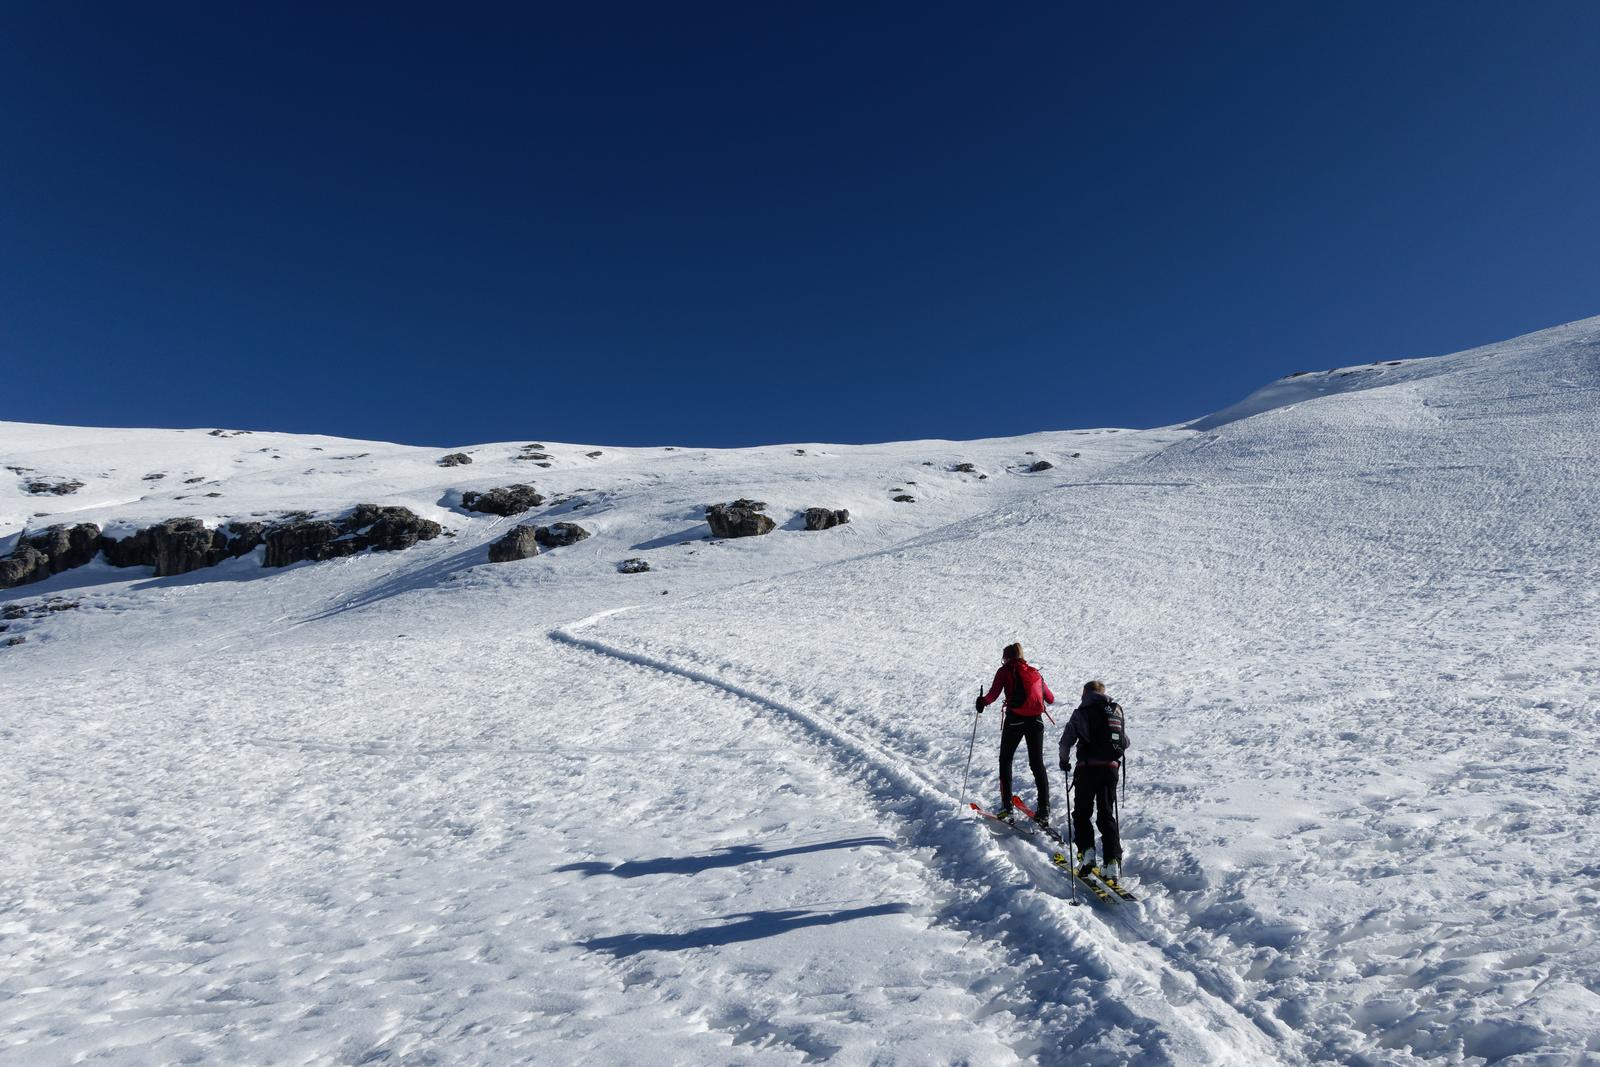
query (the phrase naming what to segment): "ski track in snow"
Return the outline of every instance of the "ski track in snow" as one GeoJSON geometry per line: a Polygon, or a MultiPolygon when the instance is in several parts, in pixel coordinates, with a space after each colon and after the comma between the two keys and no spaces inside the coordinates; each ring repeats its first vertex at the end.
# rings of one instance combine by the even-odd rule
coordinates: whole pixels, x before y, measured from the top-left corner
{"type": "Polygon", "coordinates": [[[1147,1063],[1277,1063],[1280,1055],[1251,1030],[1253,1024],[1280,1041],[1292,1033],[1268,1019],[1232,1007],[1244,990],[1194,960],[1169,936],[1154,937],[1138,906],[1105,906],[1104,926],[1064,912],[1071,884],[1031,844],[1004,838],[1008,846],[982,847],[994,835],[958,805],[957,794],[940,789],[902,757],[831,726],[825,712],[804,710],[690,667],[619,649],[559,628],[551,638],[627,664],[687,679],[753,704],[799,728],[802,735],[829,753],[870,792],[875,805],[902,820],[905,843],[928,849],[941,876],[964,889],[964,901],[940,916],[945,923],[971,926],[1009,944],[1016,964],[1027,969],[1029,956],[1044,958],[1028,974],[1029,1001],[1038,1004],[1040,1036],[1045,1046],[1074,1051],[1075,1062],[1094,1062],[1099,1058],[1084,1025],[1103,1026],[1107,1000],[1116,1003],[1123,1014],[1119,1027],[1145,1039],[1113,1050],[1111,1063],[1132,1055],[1147,1063]],[[996,863],[996,850],[1012,857],[1004,868],[996,863]]]}
{"type": "MultiPolygon", "coordinates": [[[[267,571],[251,556],[173,579],[97,563],[1,595],[26,643],[0,651],[0,941],[0,1063],[1119,1063],[1568,1064],[1600,1061],[1600,651],[1600,506],[1591,469],[1600,438],[1600,319],[1465,353],[1290,377],[1186,429],[1063,431],[1010,440],[717,450],[540,445],[552,466],[531,471],[515,444],[473,446],[474,465],[441,471],[436,450],[288,435],[0,426],[3,465],[85,484],[75,497],[34,498],[0,480],[0,551],[33,523],[90,520],[117,531],[173,515],[220,519],[395,502],[439,521],[451,535],[410,549],[267,571]],[[1038,846],[957,811],[975,685],[988,682],[1000,645],[1020,638],[1065,702],[1084,677],[1101,676],[1128,709],[1133,748],[1123,819],[1137,906],[1067,906],[1070,885],[1038,846]],[[484,546],[514,521],[460,511],[460,491],[531,480],[553,500],[529,518],[579,520],[593,538],[516,564],[484,566],[484,546]],[[707,541],[700,505],[739,496],[764,498],[781,530],[746,541],[707,541]],[[795,516],[806,506],[850,507],[852,525],[807,534],[795,516]],[[648,557],[649,575],[619,576],[617,560],[648,557]]],[[[993,804],[994,716],[983,717],[971,795],[993,804]]]]}

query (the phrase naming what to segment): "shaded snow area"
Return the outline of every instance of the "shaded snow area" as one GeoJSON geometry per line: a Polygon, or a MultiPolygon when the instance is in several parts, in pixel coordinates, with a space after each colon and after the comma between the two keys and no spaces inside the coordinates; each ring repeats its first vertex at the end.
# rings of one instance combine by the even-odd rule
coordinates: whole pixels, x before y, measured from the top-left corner
{"type": "MultiPolygon", "coordinates": [[[[1062,431],[1007,440],[709,450],[521,443],[429,449],[273,434],[71,429],[0,422],[0,554],[27,528],[87,521],[116,532],[179,516],[223,522],[391,503],[442,524],[446,535],[405,549],[264,569],[259,552],[172,578],[97,561],[0,594],[13,644],[0,650],[0,1063],[78,1063],[1576,1064],[1600,1061],[1600,550],[1600,319],[1471,352],[1291,378],[1186,429],[1062,431]],[[958,810],[975,691],[1017,639],[1063,700],[1096,677],[1125,705],[1133,744],[1122,817],[1134,904],[1071,906],[1072,887],[1039,846],[958,810]],[[486,546],[519,522],[577,521],[593,536],[515,563],[488,564],[486,546]],[[778,528],[762,537],[710,540],[704,504],[759,499],[778,528]],[[548,499],[523,517],[467,513],[461,493],[530,482],[548,499]],[[849,509],[849,524],[805,531],[805,508],[849,509]]],[[[972,794],[994,804],[994,714],[981,720],[972,794]]]]}

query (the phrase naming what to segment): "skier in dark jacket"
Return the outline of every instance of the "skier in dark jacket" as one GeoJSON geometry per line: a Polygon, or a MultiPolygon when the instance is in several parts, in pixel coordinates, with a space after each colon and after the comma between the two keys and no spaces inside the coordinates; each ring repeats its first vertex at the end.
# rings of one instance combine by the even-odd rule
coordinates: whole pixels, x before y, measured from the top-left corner
{"type": "Polygon", "coordinates": [[[1055,698],[1038,670],[1025,661],[1020,643],[1013,643],[1003,648],[1003,663],[996,673],[988,695],[976,698],[976,711],[980,714],[1004,692],[1006,699],[999,760],[1001,799],[997,812],[1000,818],[1008,820],[1012,817],[1012,769],[1015,752],[1020,743],[1026,740],[1030,768],[1036,784],[1037,800],[1035,819],[1041,824],[1048,826],[1049,800],[1049,784],[1043,755],[1044,745],[1043,716],[1046,704],[1055,704],[1055,698]]]}
{"type": "Polygon", "coordinates": [[[1077,851],[1077,870],[1085,873],[1095,869],[1093,826],[1099,828],[1105,863],[1099,870],[1108,881],[1119,879],[1122,854],[1116,812],[1118,775],[1122,750],[1129,747],[1120,706],[1107,696],[1102,681],[1090,681],[1083,686],[1082,699],[1067,723],[1059,743],[1059,765],[1074,790],[1073,832],[1077,851]],[[1070,776],[1070,752],[1075,743],[1080,756],[1075,778],[1070,776]]]}

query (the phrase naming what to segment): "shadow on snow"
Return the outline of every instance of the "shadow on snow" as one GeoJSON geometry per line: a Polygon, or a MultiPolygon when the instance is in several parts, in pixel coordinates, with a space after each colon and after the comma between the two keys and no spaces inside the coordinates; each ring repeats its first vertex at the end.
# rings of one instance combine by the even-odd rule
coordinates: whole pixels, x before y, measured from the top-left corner
{"type": "Polygon", "coordinates": [[[631,878],[659,874],[697,874],[707,870],[730,867],[777,858],[837,849],[850,849],[866,847],[893,847],[894,841],[882,836],[848,838],[770,850],[754,845],[734,845],[701,855],[628,861],[615,864],[594,861],[573,863],[557,868],[557,872],[577,872],[587,876],[608,875],[621,878],[631,878]]]}
{"type": "Polygon", "coordinates": [[[907,913],[912,909],[906,903],[886,903],[862,907],[822,912],[792,909],[737,913],[726,918],[733,920],[681,933],[631,933],[591,939],[577,943],[583,948],[621,958],[647,951],[679,951],[696,948],[713,947],[767,938],[805,927],[831,925],[874,916],[907,913]]]}

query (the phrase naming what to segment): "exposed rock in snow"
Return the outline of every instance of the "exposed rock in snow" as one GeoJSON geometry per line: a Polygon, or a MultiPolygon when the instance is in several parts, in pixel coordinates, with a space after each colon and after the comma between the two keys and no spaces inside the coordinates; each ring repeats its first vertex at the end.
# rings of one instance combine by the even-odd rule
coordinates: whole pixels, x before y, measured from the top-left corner
{"type": "Polygon", "coordinates": [[[1055,468],[1054,464],[1047,460],[1039,459],[1034,462],[1027,467],[1028,473],[1038,473],[1055,468]]]}
{"type": "Polygon", "coordinates": [[[531,485],[518,483],[481,492],[471,491],[462,494],[462,509],[469,511],[506,516],[519,514],[542,504],[545,498],[531,485]]]}
{"type": "Polygon", "coordinates": [[[436,461],[439,466],[446,467],[453,467],[463,465],[471,464],[473,461],[471,456],[465,453],[458,452],[458,453],[447,454],[436,461]]]}
{"type": "Polygon", "coordinates": [[[629,558],[618,564],[618,572],[625,574],[632,574],[649,572],[652,568],[647,560],[640,558],[629,558]]]}
{"type": "Polygon", "coordinates": [[[83,487],[84,483],[75,479],[53,481],[36,479],[25,482],[24,491],[31,495],[53,495],[58,496],[74,494],[83,487]]]}
{"type": "Polygon", "coordinates": [[[850,521],[849,511],[845,508],[836,510],[819,507],[807,508],[804,514],[805,529],[809,531],[816,531],[828,529],[838,525],[845,524],[850,521]]]}
{"type": "Polygon", "coordinates": [[[443,529],[437,522],[420,518],[407,508],[362,503],[347,517],[337,522],[326,520],[305,520],[290,522],[267,529],[263,535],[266,546],[265,567],[279,567],[306,560],[324,560],[351,555],[364,550],[397,551],[438,536],[443,529]]]}
{"type": "Polygon", "coordinates": [[[730,503],[710,505],[706,510],[706,519],[714,537],[731,538],[764,535],[776,528],[776,522],[759,511],[767,506],[764,502],[741,498],[730,503]]]}
{"type": "Polygon", "coordinates": [[[488,549],[488,558],[491,563],[510,562],[532,557],[538,555],[540,550],[536,530],[532,525],[519,525],[504,536],[491,544],[488,549]]]}
{"type": "Polygon", "coordinates": [[[558,522],[550,525],[536,527],[535,534],[538,543],[545,548],[565,547],[589,537],[589,532],[577,524],[568,522],[558,522]]]}
{"type": "Polygon", "coordinates": [[[100,543],[99,526],[85,523],[72,526],[54,525],[20,537],[11,554],[0,562],[0,588],[8,588],[40,581],[52,575],[84,565],[94,558],[100,543]]]}

